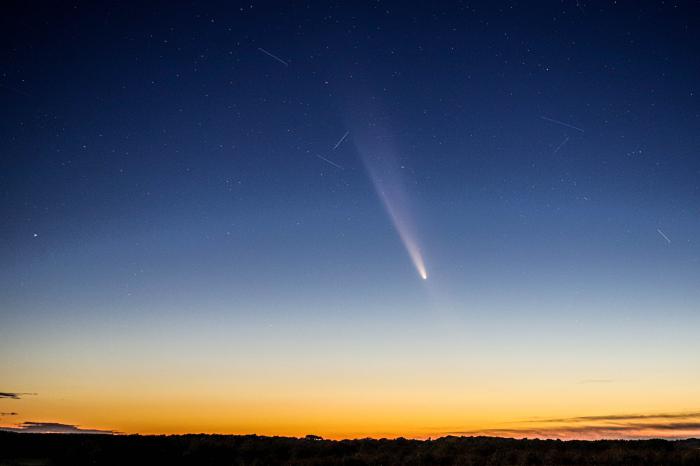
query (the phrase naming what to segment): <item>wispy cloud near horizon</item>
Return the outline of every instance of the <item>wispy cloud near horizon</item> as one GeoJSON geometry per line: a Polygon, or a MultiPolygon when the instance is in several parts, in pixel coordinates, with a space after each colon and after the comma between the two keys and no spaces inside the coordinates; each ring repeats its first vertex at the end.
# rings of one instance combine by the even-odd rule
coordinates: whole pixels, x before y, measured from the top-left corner
{"type": "Polygon", "coordinates": [[[22,398],[23,396],[36,395],[36,393],[16,392],[0,392],[0,399],[13,399],[17,400],[22,398]]]}
{"type": "Polygon", "coordinates": [[[0,427],[0,431],[4,431],[20,433],[50,433],[73,434],[100,434],[113,435],[118,434],[121,432],[110,430],[88,429],[84,429],[76,425],[65,424],[53,422],[35,422],[27,421],[13,427],[0,427]]]}
{"type": "Polygon", "coordinates": [[[700,437],[700,412],[683,412],[681,413],[653,413],[598,415],[563,418],[533,419],[517,422],[524,425],[520,427],[497,428],[478,430],[443,432],[454,435],[482,435],[521,438],[578,439],[594,440],[599,439],[640,439],[655,438],[678,439],[696,437],[700,437]]]}
{"type": "Polygon", "coordinates": [[[562,422],[575,422],[598,421],[611,421],[628,420],[651,419],[681,419],[700,418],[700,412],[681,412],[679,413],[659,413],[637,414],[624,414],[602,415],[583,416],[563,418],[555,418],[541,419],[533,418],[523,422],[557,423],[562,422]]]}

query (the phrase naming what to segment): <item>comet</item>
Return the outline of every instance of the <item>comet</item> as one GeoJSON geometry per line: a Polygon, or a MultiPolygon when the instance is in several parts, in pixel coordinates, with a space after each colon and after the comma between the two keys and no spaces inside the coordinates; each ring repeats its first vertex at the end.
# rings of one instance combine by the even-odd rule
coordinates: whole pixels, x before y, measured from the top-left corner
{"type": "Polygon", "coordinates": [[[388,196],[385,191],[380,190],[375,183],[379,195],[385,208],[388,213],[397,232],[415,268],[419,275],[423,280],[427,280],[428,275],[421,251],[414,237],[413,230],[404,215],[396,208],[395,201],[388,196]]]}
{"type": "Polygon", "coordinates": [[[356,131],[353,130],[355,145],[363,161],[376,192],[382,203],[415,269],[422,280],[427,280],[429,276],[423,254],[419,245],[416,230],[411,212],[409,197],[405,188],[404,178],[402,174],[402,167],[398,162],[397,151],[389,136],[389,132],[382,129],[373,122],[356,131]]]}

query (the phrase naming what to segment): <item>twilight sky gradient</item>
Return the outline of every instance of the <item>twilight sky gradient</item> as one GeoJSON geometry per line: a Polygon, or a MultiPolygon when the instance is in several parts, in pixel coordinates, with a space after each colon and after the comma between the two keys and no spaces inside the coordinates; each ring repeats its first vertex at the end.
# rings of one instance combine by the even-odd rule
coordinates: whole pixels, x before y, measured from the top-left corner
{"type": "Polygon", "coordinates": [[[595,2],[568,0],[532,2],[419,2],[255,2],[107,3],[7,4],[0,23],[0,426],[33,429],[67,428],[149,433],[206,432],[296,435],[433,437],[453,433],[572,438],[700,436],[700,9],[696,2],[595,2]]]}

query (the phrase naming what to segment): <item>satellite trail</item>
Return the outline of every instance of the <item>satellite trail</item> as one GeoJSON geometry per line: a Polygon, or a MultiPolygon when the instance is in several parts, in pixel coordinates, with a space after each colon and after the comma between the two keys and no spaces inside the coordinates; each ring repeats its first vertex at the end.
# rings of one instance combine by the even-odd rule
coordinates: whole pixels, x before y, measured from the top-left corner
{"type": "Polygon", "coordinates": [[[567,135],[564,140],[560,143],[554,151],[553,153],[555,154],[569,141],[569,137],[567,135]]]}
{"type": "Polygon", "coordinates": [[[668,244],[671,244],[671,240],[668,237],[661,229],[657,228],[657,232],[665,239],[668,244]]]}
{"type": "Polygon", "coordinates": [[[343,167],[336,163],[320,155],[316,154],[316,157],[330,164],[339,169],[344,170],[344,167],[343,167]]]}
{"type": "Polygon", "coordinates": [[[333,150],[335,150],[339,147],[349,134],[349,131],[346,131],[346,132],[335,145],[333,148],[333,150]]]}
{"type": "Polygon", "coordinates": [[[258,50],[262,52],[272,58],[276,60],[286,66],[288,66],[288,62],[287,62],[284,60],[273,54],[262,48],[258,47],[258,50]]]}
{"type": "Polygon", "coordinates": [[[586,132],[582,129],[577,127],[558,120],[557,120],[543,116],[541,116],[541,119],[570,128],[579,131],[582,133],[586,132]]]}

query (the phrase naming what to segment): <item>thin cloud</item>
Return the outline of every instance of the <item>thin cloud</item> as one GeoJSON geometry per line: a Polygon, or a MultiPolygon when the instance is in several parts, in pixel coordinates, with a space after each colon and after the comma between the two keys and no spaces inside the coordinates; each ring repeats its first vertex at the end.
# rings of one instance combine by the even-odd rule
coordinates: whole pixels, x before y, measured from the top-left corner
{"type": "Polygon", "coordinates": [[[120,432],[110,430],[84,429],[78,426],[74,425],[51,422],[31,422],[27,421],[20,424],[15,427],[0,427],[0,430],[19,433],[49,433],[72,434],[105,434],[110,435],[119,434],[120,432]]]}
{"type": "Polygon", "coordinates": [[[524,422],[554,423],[569,422],[607,421],[633,420],[648,419],[689,419],[700,418],[700,412],[685,412],[681,413],[661,413],[639,414],[625,414],[603,415],[584,416],[564,418],[538,419],[532,419],[524,422]]]}
{"type": "Polygon", "coordinates": [[[19,414],[16,412],[0,412],[0,416],[15,416],[19,414]]]}
{"type": "Polygon", "coordinates": [[[479,430],[446,432],[453,435],[484,435],[502,437],[525,438],[566,439],[586,439],[590,440],[605,439],[642,439],[655,438],[678,439],[696,437],[700,436],[700,412],[687,412],[681,413],[622,414],[587,416],[564,418],[542,419],[533,419],[526,421],[521,421],[523,427],[501,428],[479,430]]]}
{"type": "Polygon", "coordinates": [[[32,395],[36,395],[36,393],[31,393],[11,392],[0,392],[0,399],[16,399],[14,400],[20,399],[24,396],[32,395]]]}
{"type": "Polygon", "coordinates": [[[615,426],[601,426],[593,425],[553,427],[549,428],[493,429],[475,431],[449,432],[453,435],[483,435],[501,437],[525,438],[560,439],[582,439],[587,440],[610,439],[649,439],[654,438],[677,439],[693,438],[700,436],[700,422],[696,423],[644,424],[635,424],[615,426]]]}

